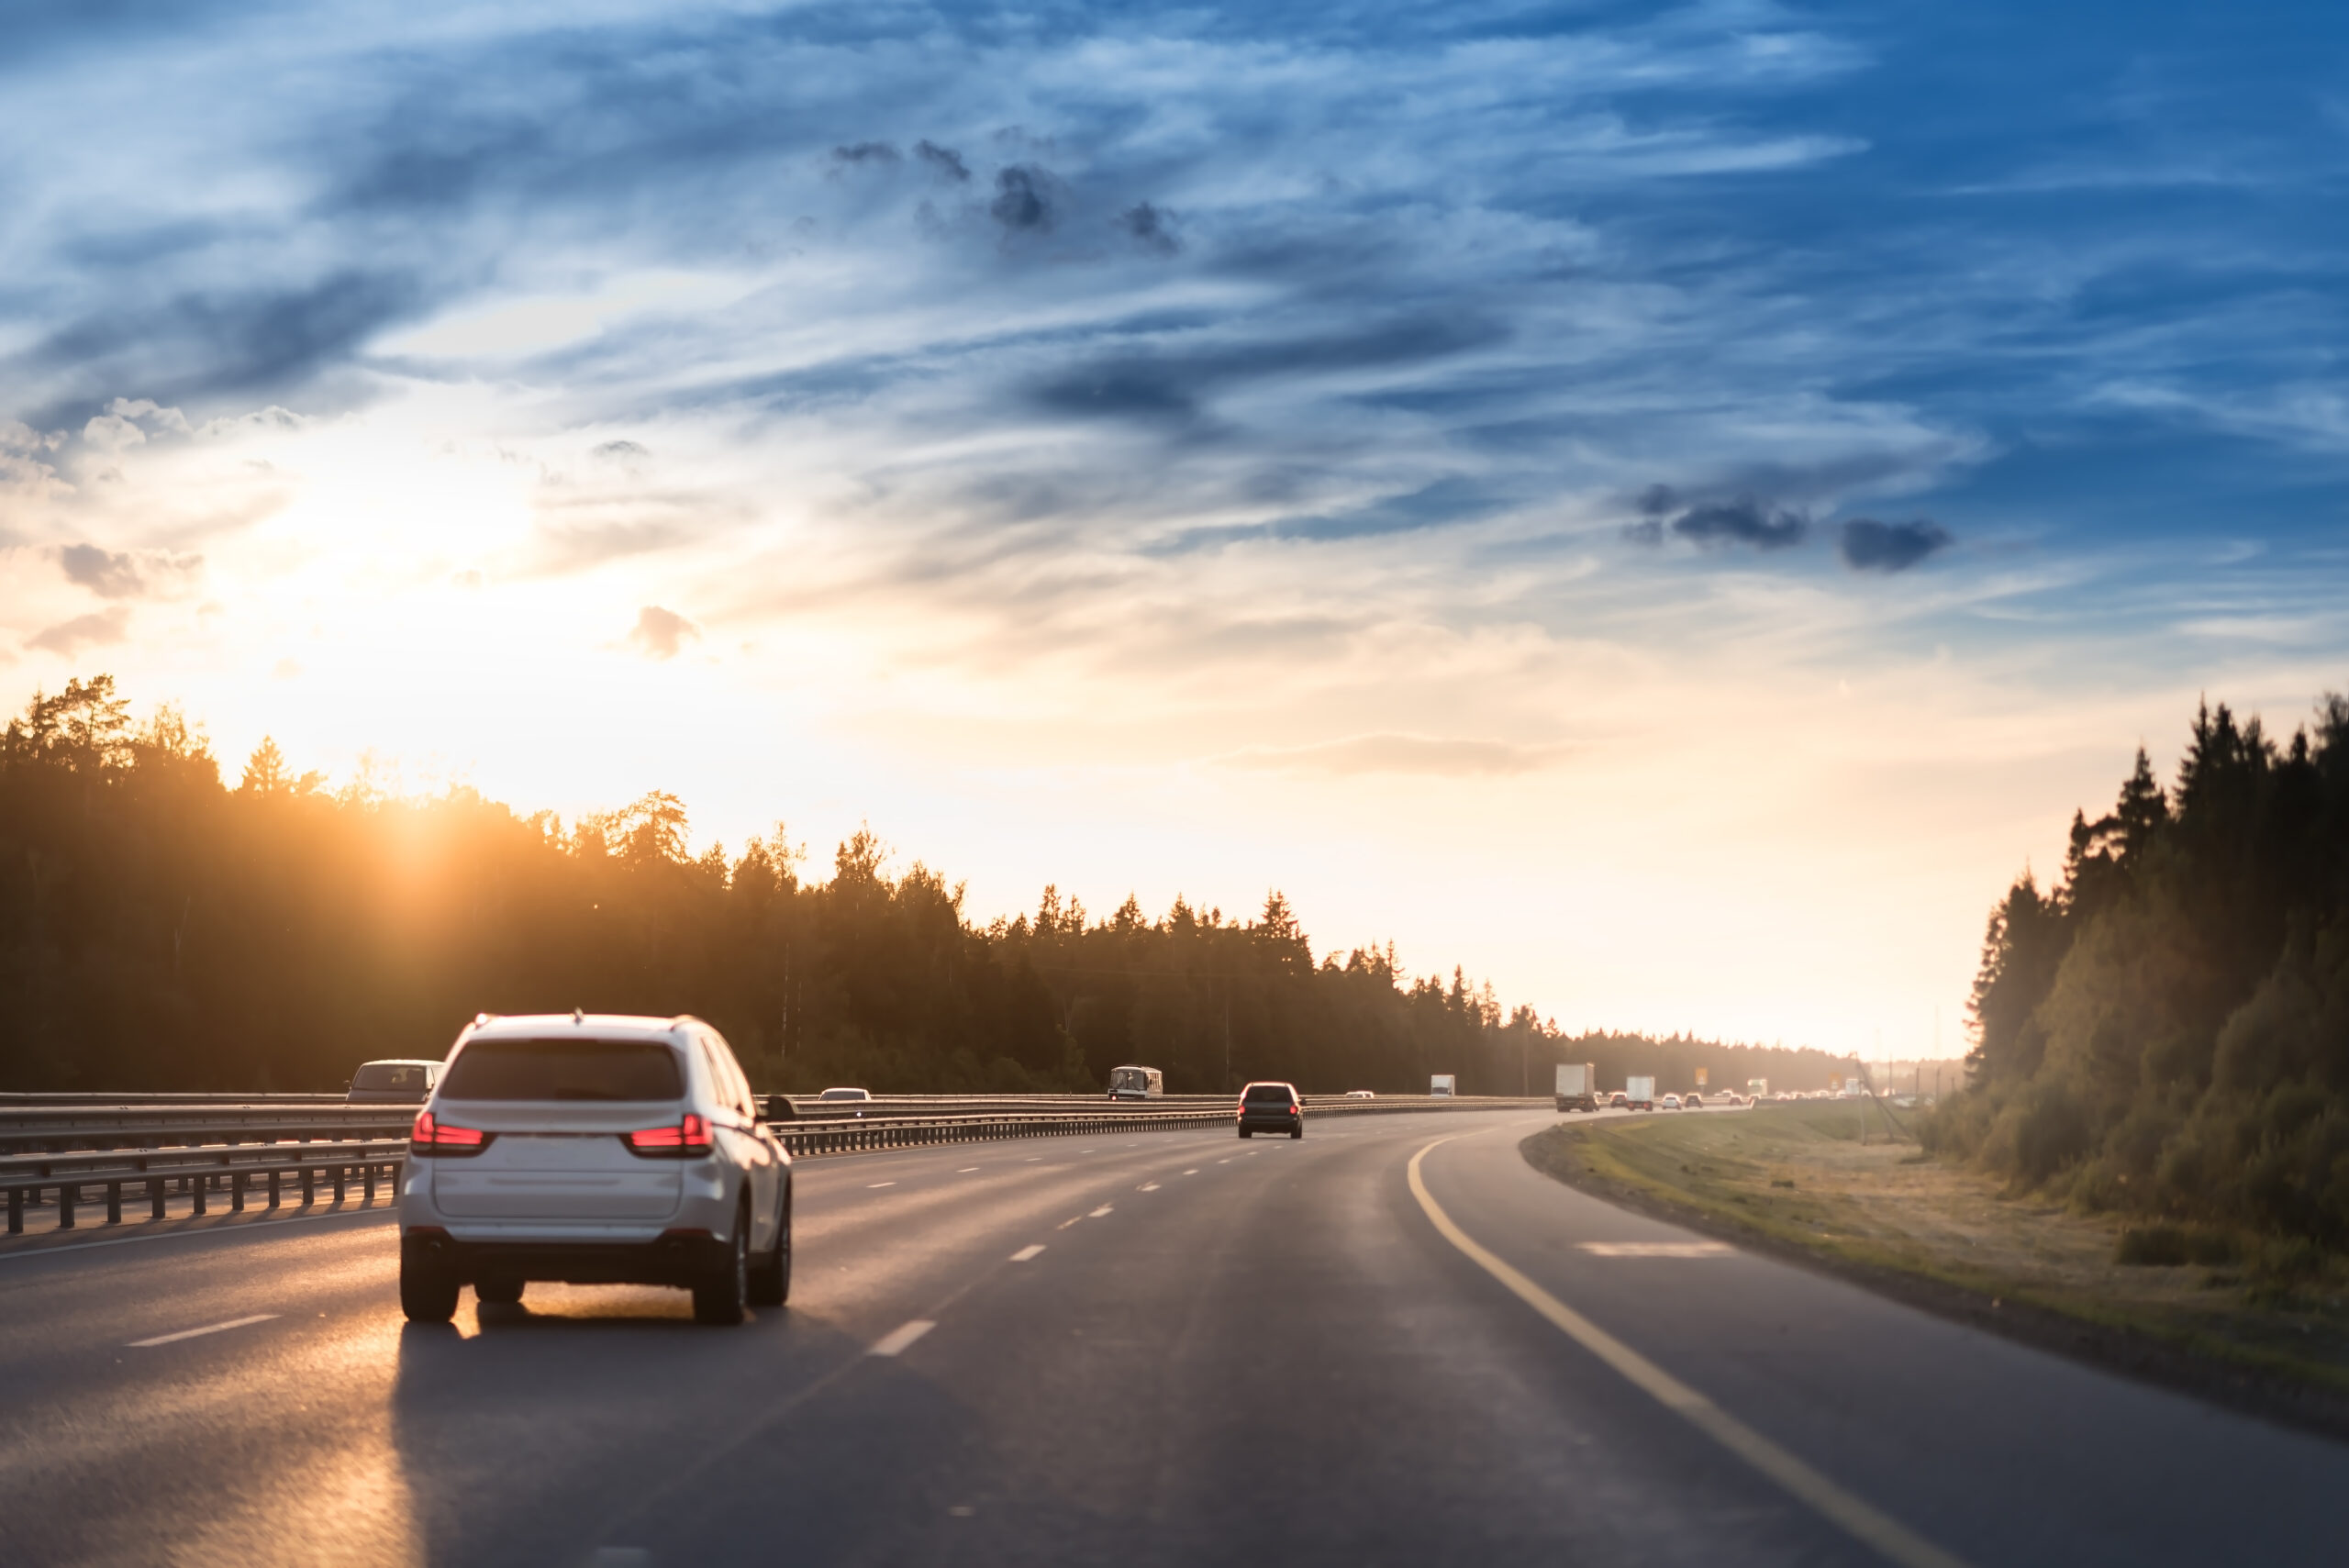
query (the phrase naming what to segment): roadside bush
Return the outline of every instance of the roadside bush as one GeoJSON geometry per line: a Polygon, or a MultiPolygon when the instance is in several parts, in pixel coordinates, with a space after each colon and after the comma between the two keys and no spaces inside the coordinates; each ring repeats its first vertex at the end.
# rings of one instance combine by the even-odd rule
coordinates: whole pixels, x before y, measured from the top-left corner
{"type": "Polygon", "coordinates": [[[2243,1250],[2232,1238],[2220,1232],[2193,1229],[2165,1224],[2131,1227],[2123,1230],[2116,1244],[2115,1262],[2122,1265],[2174,1267],[2193,1263],[2211,1268],[2238,1262],[2243,1250]]]}
{"type": "Polygon", "coordinates": [[[2039,1186],[2087,1153],[2093,1144],[2093,1130],[2086,1110],[2065,1084],[2034,1080],[2015,1095],[1995,1118],[1984,1144],[1983,1158],[1993,1166],[2006,1170],[2026,1186],[2039,1186]]]}

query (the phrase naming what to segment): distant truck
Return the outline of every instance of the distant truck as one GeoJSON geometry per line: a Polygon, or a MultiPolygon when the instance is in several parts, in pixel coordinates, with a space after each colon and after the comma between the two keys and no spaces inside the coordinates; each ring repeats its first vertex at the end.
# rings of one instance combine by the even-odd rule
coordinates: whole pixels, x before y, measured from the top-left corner
{"type": "Polygon", "coordinates": [[[1755,1100],[1760,1100],[1767,1097],[1770,1092],[1767,1078],[1757,1078],[1747,1081],[1746,1091],[1749,1097],[1755,1100]]]}
{"type": "Polygon", "coordinates": [[[1578,1110],[1594,1112],[1599,1107],[1595,1065],[1587,1063],[1559,1063],[1555,1069],[1555,1107],[1561,1112],[1578,1110]]]}
{"type": "Polygon", "coordinates": [[[1629,1075],[1625,1094],[1630,1109],[1653,1111],[1655,1102],[1655,1078],[1652,1075],[1629,1075]]]}
{"type": "Polygon", "coordinates": [[[1455,1094],[1456,1078],[1453,1073],[1431,1074],[1430,1095],[1433,1097],[1453,1097],[1455,1094]]]}

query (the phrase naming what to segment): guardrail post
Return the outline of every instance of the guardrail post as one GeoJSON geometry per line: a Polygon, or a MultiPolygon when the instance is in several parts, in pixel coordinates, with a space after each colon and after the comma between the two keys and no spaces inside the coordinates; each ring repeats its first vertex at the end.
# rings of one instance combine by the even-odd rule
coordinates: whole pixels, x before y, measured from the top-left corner
{"type": "Polygon", "coordinates": [[[267,1207],[273,1210],[280,1207],[281,1199],[281,1180],[279,1172],[273,1170],[267,1173],[267,1207]]]}
{"type": "Polygon", "coordinates": [[[151,1219],[161,1220],[166,1218],[166,1182],[161,1178],[150,1178],[147,1184],[151,1219]]]}
{"type": "Polygon", "coordinates": [[[248,1178],[244,1172],[239,1170],[230,1175],[231,1212],[242,1212],[246,1206],[248,1178]]]}
{"type": "Polygon", "coordinates": [[[335,1205],[340,1206],[345,1202],[347,1195],[346,1191],[347,1167],[338,1164],[332,1168],[335,1205]]]}
{"type": "Polygon", "coordinates": [[[79,1197],[79,1187],[68,1184],[59,1187],[59,1229],[72,1229],[75,1227],[75,1207],[79,1197]]]}
{"type": "Polygon", "coordinates": [[[306,1207],[313,1205],[315,1197],[315,1171],[306,1165],[300,1172],[301,1197],[301,1206],[306,1207]]]}
{"type": "Polygon", "coordinates": [[[363,1166],[363,1202],[367,1205],[372,1205],[376,1199],[376,1168],[372,1162],[363,1166]]]}
{"type": "Polygon", "coordinates": [[[12,1235],[23,1234],[24,1227],[24,1191],[20,1188],[12,1188],[7,1195],[8,1233],[12,1235]]]}
{"type": "Polygon", "coordinates": [[[106,1223],[112,1225],[122,1224],[122,1184],[118,1181],[106,1183],[106,1223]]]}
{"type": "Polygon", "coordinates": [[[207,1211],[210,1184],[208,1176],[199,1175],[189,1178],[188,1185],[192,1200],[192,1214],[198,1216],[206,1215],[207,1211]]]}

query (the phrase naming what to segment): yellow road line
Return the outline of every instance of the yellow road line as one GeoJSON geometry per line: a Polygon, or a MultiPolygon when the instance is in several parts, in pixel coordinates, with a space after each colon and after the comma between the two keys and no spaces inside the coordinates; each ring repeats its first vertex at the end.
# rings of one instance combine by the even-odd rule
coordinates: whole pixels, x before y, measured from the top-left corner
{"type": "Polygon", "coordinates": [[[1408,1162],[1408,1177],[1412,1194],[1442,1236],[1545,1318],[1650,1396],[1686,1419],[1845,1531],[1901,1568],[1967,1568],[1962,1560],[1917,1535],[1757,1432],[1553,1296],[1530,1278],[1468,1236],[1432,1197],[1421,1174],[1421,1163],[1431,1151],[1459,1133],[1424,1145],[1408,1162]]]}

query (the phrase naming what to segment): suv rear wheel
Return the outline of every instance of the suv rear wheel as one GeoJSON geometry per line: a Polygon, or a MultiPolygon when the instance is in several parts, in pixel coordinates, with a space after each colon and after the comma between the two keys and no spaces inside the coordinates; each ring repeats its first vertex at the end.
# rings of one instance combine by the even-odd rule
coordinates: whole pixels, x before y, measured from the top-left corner
{"type": "Polygon", "coordinates": [[[743,1322],[748,1289],[750,1218],[747,1208],[738,1211],[727,1260],[693,1287],[694,1315],[698,1323],[729,1327],[743,1322]]]}
{"type": "Polygon", "coordinates": [[[791,1263],[791,1233],[788,1200],[779,1221],[775,1243],[772,1250],[750,1267],[747,1278],[748,1298],[751,1305],[760,1307],[780,1307],[787,1301],[790,1285],[791,1263]]]}
{"type": "Polygon", "coordinates": [[[418,1323],[447,1323],[454,1317],[461,1287],[453,1273],[445,1267],[404,1255],[400,1270],[400,1299],[405,1318],[418,1323]]]}

